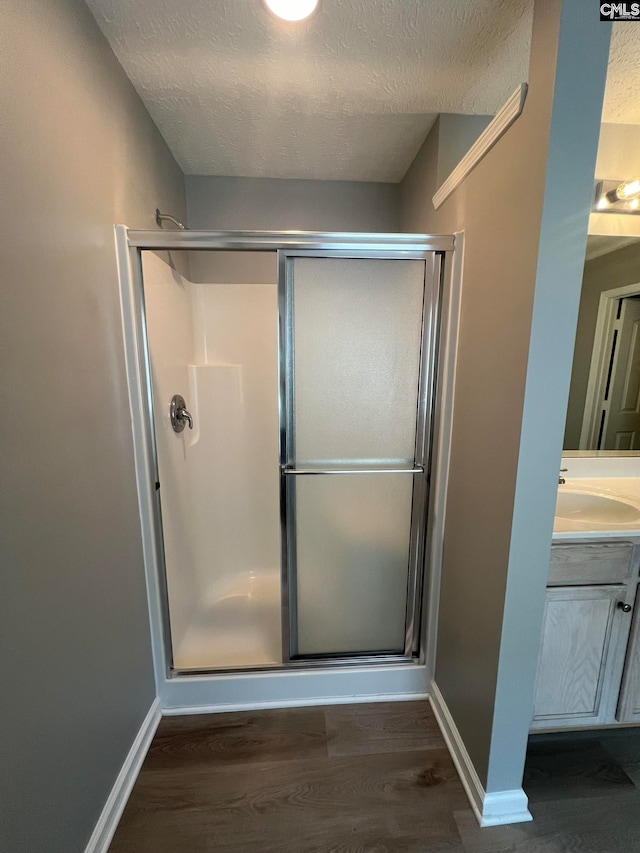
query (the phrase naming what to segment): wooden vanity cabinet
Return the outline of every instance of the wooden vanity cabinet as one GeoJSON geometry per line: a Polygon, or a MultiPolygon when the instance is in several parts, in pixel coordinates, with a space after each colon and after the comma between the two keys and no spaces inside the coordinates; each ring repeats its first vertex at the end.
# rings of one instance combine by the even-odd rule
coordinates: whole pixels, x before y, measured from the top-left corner
{"type": "Polygon", "coordinates": [[[555,544],[552,549],[545,612],[539,657],[532,729],[574,728],[611,724],[616,722],[640,720],[640,619],[636,611],[631,644],[629,640],[636,594],[640,548],[629,542],[555,544]]]}
{"type": "Polygon", "coordinates": [[[640,587],[636,598],[631,629],[631,633],[628,645],[617,712],[617,720],[622,723],[640,723],[640,587]]]}

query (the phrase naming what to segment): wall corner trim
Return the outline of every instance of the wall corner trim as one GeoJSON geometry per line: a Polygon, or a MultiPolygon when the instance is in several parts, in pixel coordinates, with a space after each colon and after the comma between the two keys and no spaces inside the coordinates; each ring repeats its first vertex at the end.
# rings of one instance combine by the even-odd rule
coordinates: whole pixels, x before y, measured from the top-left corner
{"type": "Polygon", "coordinates": [[[119,773],[88,843],[85,849],[85,853],[107,853],[108,849],[143,763],[161,718],[160,701],[156,698],[150,708],[136,736],[119,773]]]}
{"type": "Polygon", "coordinates": [[[486,793],[447,705],[436,683],[432,682],[429,697],[429,701],[470,803],[472,809],[481,827],[495,826],[530,821],[532,816],[528,809],[528,800],[522,788],[512,790],[486,793]]]}
{"type": "Polygon", "coordinates": [[[522,82],[506,102],[460,162],[443,183],[432,198],[434,208],[438,209],[463,181],[499,139],[521,114],[527,94],[528,84],[522,82]]]}

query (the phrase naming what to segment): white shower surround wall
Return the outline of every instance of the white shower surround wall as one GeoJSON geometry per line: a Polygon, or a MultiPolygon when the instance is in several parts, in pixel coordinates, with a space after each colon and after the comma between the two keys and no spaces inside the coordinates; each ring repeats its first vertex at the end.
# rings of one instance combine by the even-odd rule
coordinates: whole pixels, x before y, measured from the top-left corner
{"type": "MultiPolygon", "coordinates": [[[[440,391],[436,412],[434,458],[431,498],[431,527],[428,545],[431,569],[425,581],[425,605],[423,609],[424,653],[418,662],[401,666],[385,664],[340,668],[334,667],[196,675],[173,677],[167,669],[164,639],[164,600],[159,566],[162,561],[156,532],[151,436],[146,428],[148,396],[140,357],[144,350],[144,335],[137,319],[141,311],[136,251],[129,247],[129,229],[119,224],[115,231],[122,309],[125,352],[132,416],[135,459],[148,596],[154,666],[158,694],[162,714],[201,713],[277,707],[375,701],[390,701],[426,698],[434,673],[437,618],[446,495],[456,362],[455,357],[459,325],[463,234],[454,237],[456,252],[445,262],[445,279],[450,285],[444,292],[441,326],[441,355],[438,380],[440,391]]],[[[168,236],[161,239],[161,246],[172,246],[168,236]]],[[[170,277],[175,282],[175,273],[171,270],[170,277]]]]}
{"type": "Polygon", "coordinates": [[[277,370],[277,284],[191,284],[155,255],[146,252],[143,258],[146,315],[153,390],[155,425],[174,666],[178,670],[265,665],[281,663],[277,370]],[[169,421],[169,402],[176,392],[184,395],[195,426],[176,435],[169,421]]]}

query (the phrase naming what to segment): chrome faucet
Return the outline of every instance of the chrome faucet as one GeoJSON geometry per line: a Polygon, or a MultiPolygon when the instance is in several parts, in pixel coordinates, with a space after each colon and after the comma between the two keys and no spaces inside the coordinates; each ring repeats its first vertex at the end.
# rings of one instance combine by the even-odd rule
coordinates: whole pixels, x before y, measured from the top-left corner
{"type": "Polygon", "coordinates": [[[567,473],[569,469],[563,468],[559,470],[561,471],[560,472],[558,480],[559,485],[564,485],[566,482],[565,478],[561,475],[564,473],[567,473]]]}

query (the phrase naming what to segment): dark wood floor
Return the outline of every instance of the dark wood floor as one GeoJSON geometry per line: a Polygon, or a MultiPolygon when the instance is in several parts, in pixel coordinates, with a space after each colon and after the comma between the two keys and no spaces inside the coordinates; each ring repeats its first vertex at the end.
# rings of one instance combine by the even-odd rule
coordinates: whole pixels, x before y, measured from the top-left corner
{"type": "Polygon", "coordinates": [[[635,729],[606,735],[537,736],[531,740],[524,783],[535,819],[532,823],[479,830],[427,702],[406,702],[165,718],[161,723],[110,848],[110,853],[200,853],[207,851],[307,853],[322,852],[419,853],[640,853],[640,761],[640,731],[635,729]]]}

